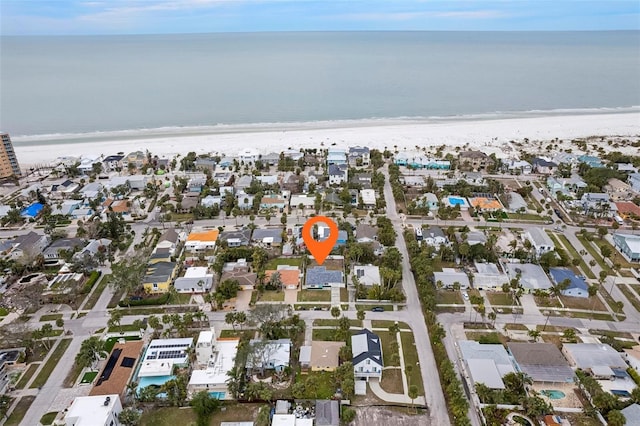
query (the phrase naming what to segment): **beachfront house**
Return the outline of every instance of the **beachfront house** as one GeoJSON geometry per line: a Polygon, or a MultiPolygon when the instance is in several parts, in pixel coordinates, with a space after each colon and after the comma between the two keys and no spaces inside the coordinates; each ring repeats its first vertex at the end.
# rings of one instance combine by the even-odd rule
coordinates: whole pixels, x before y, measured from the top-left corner
{"type": "Polygon", "coordinates": [[[460,153],[458,158],[460,170],[467,171],[473,170],[478,171],[483,171],[493,166],[495,162],[492,158],[485,153],[480,151],[466,151],[460,153]]]}
{"type": "Polygon", "coordinates": [[[355,146],[349,148],[348,157],[348,161],[350,166],[355,167],[370,166],[370,151],[368,147],[355,146]]]}
{"type": "Polygon", "coordinates": [[[347,165],[341,165],[341,166],[334,164],[330,164],[328,168],[328,185],[341,185],[347,181],[348,175],[347,165]]]}

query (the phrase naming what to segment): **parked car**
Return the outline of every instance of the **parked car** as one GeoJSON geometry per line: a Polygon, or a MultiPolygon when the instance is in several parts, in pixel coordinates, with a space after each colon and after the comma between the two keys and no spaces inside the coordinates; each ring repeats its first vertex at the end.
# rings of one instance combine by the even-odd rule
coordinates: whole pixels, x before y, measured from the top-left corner
{"type": "Polygon", "coordinates": [[[372,308],[372,312],[384,312],[384,308],[380,306],[377,306],[372,308]]]}

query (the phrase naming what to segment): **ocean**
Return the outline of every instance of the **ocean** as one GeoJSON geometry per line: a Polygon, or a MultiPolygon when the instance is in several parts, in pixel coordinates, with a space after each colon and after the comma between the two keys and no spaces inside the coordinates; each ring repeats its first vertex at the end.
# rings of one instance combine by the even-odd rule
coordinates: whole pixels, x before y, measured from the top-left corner
{"type": "Polygon", "coordinates": [[[606,32],[318,32],[108,36],[37,37],[0,37],[0,130],[16,137],[27,135],[88,134],[117,131],[197,131],[211,126],[273,123],[327,122],[370,119],[444,120],[471,117],[503,117],[605,111],[638,110],[640,100],[640,31],[614,31],[606,32]]]}

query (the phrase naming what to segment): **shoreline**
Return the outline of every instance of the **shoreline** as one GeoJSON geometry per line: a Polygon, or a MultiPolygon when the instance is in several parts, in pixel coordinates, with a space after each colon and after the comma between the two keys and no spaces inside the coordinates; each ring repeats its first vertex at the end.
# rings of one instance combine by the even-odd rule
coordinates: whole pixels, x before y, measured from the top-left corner
{"type": "Polygon", "coordinates": [[[57,157],[86,155],[91,156],[108,155],[146,149],[162,158],[194,151],[198,154],[213,153],[233,156],[242,149],[253,148],[262,154],[281,151],[291,148],[345,147],[359,145],[382,149],[386,148],[413,149],[417,146],[461,146],[468,143],[488,153],[501,153],[500,145],[511,141],[532,140],[569,139],[596,136],[640,136],[640,113],[634,108],[632,111],[608,112],[561,115],[549,115],[507,118],[491,118],[486,115],[481,118],[460,117],[427,120],[410,118],[327,121],[296,123],[263,123],[244,125],[207,126],[191,128],[168,128],[139,131],[106,132],[89,134],[13,137],[15,152],[22,167],[53,162],[57,157]]]}

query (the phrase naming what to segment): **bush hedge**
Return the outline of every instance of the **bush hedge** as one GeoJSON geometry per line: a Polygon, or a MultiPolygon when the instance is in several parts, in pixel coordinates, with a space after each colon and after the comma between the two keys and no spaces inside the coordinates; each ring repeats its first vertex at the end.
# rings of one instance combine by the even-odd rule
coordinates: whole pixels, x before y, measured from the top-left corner
{"type": "Polygon", "coordinates": [[[88,279],[81,289],[81,294],[85,294],[89,293],[101,275],[101,271],[93,270],[90,274],[88,279]]]}
{"type": "Polygon", "coordinates": [[[169,298],[169,293],[165,293],[158,297],[148,298],[144,298],[139,300],[135,300],[127,299],[121,301],[117,304],[121,307],[138,306],[146,306],[161,305],[166,304],[169,298]]]}

